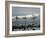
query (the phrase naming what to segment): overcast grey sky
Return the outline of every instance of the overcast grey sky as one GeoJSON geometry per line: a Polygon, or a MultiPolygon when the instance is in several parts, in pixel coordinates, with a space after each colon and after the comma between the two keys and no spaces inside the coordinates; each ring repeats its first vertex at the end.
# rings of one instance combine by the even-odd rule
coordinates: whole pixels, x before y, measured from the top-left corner
{"type": "Polygon", "coordinates": [[[40,12],[40,8],[38,8],[32,7],[34,8],[30,7],[12,7],[12,16],[24,16],[37,13],[39,14],[40,12]]]}

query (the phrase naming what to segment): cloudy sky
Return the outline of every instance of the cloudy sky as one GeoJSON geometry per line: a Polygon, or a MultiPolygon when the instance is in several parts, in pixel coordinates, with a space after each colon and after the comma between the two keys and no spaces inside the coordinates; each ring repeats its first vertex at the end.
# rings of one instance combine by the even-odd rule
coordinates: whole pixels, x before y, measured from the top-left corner
{"type": "Polygon", "coordinates": [[[34,8],[30,7],[12,7],[12,16],[24,16],[32,14],[39,14],[40,12],[40,8],[36,8],[32,7],[34,8]]]}

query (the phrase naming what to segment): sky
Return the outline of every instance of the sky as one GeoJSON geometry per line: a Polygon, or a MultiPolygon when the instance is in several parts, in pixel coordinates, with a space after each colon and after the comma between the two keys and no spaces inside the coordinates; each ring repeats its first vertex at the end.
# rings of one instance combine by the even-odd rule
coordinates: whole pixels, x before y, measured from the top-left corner
{"type": "Polygon", "coordinates": [[[40,12],[40,8],[30,7],[12,7],[12,16],[24,16],[34,14],[39,14],[40,12]]]}

